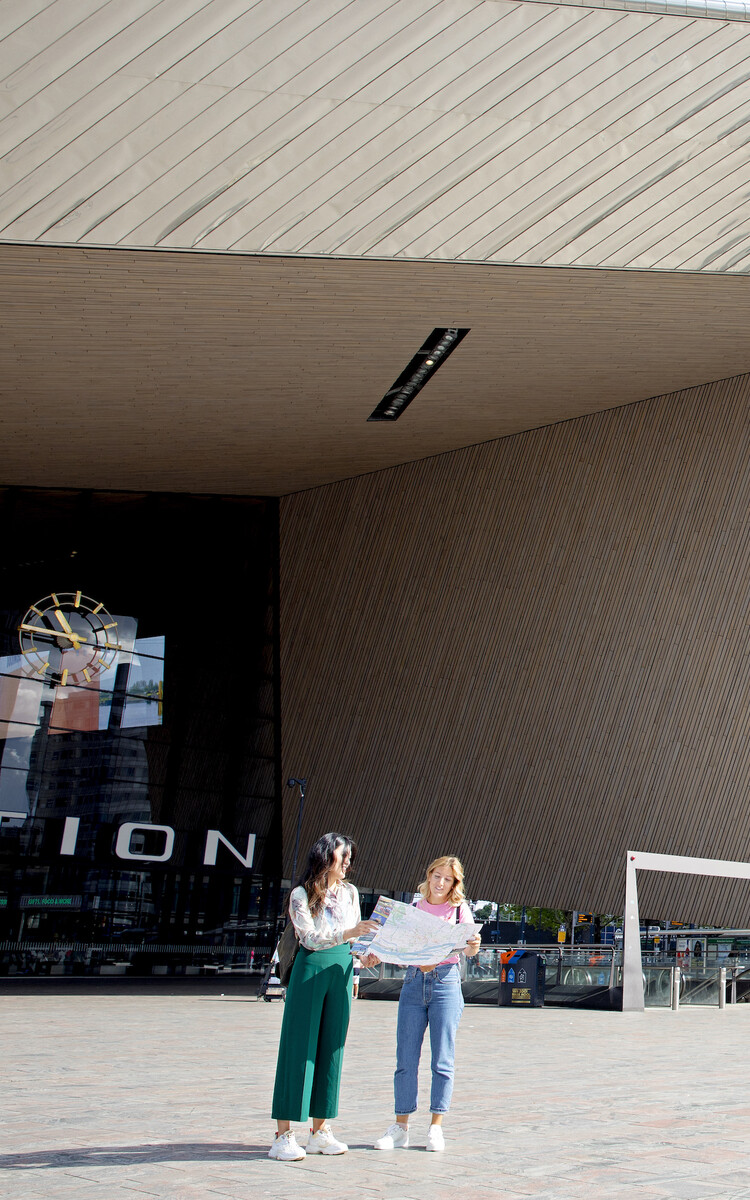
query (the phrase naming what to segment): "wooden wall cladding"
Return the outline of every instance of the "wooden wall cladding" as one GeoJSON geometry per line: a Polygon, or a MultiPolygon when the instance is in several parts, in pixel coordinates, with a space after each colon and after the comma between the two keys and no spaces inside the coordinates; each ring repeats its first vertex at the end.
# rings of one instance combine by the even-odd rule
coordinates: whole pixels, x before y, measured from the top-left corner
{"type": "MultiPolygon", "coordinates": [[[[618,913],[622,910],[626,850],[633,849],[750,861],[750,669],[750,376],[741,376],[290,496],[281,500],[281,662],[284,777],[301,773],[309,778],[302,842],[328,829],[345,828],[359,842],[358,880],[376,889],[410,890],[435,854],[454,852],[463,858],[472,897],[618,913]]],[[[747,885],[653,875],[639,884],[650,916],[747,925],[750,896],[747,885]]],[[[288,870],[297,815],[296,798],[286,793],[285,833],[288,870]]]]}

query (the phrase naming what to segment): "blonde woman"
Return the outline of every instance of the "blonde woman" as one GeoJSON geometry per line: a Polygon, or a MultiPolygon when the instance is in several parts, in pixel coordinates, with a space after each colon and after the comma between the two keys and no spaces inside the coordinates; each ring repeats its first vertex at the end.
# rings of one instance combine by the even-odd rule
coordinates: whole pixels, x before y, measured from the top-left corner
{"type": "MultiPolygon", "coordinates": [[[[409,1147],[409,1116],[418,1109],[418,1069],[425,1030],[430,1030],[432,1080],[430,1105],[432,1117],[426,1143],[426,1150],[442,1151],[445,1145],[442,1127],[443,1117],[449,1110],[453,1088],[455,1038],[464,1005],[459,970],[459,951],[440,963],[408,968],[399,1000],[397,1031],[397,1063],[394,1079],[396,1121],[375,1144],[375,1149],[386,1150],[409,1147]]],[[[463,867],[456,856],[443,856],[431,862],[418,889],[420,896],[417,907],[446,921],[459,923],[472,922],[473,918],[465,899],[463,867]]],[[[478,933],[467,942],[462,954],[473,956],[480,950],[481,940],[478,933]]]]}

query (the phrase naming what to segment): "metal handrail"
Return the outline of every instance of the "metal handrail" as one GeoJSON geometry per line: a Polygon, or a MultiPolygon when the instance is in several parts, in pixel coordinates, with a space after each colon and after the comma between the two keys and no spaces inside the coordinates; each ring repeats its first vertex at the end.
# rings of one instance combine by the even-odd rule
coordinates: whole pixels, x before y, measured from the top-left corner
{"type": "MultiPolygon", "coordinates": [[[[534,953],[555,954],[557,958],[558,975],[557,982],[558,984],[565,954],[571,955],[580,961],[571,965],[589,966],[596,965],[582,960],[590,959],[593,951],[596,957],[603,957],[602,951],[610,954],[609,971],[609,986],[613,986],[614,974],[617,966],[616,957],[622,949],[609,943],[573,946],[557,943],[529,943],[521,944],[508,942],[496,944],[482,944],[480,954],[491,954],[497,958],[502,952],[522,950],[534,953]]],[[[386,964],[381,963],[378,968],[362,969],[371,972],[377,971],[379,979],[384,980],[386,964]]],[[[466,961],[471,962],[474,956],[466,961]]]]}
{"type": "Polygon", "coordinates": [[[28,952],[47,953],[74,953],[95,952],[129,954],[136,953],[188,953],[210,955],[232,955],[245,957],[251,949],[258,953],[271,952],[272,946],[258,946],[244,947],[207,943],[132,943],[118,942],[78,943],[15,941],[0,942],[0,953],[24,953],[28,952]]]}

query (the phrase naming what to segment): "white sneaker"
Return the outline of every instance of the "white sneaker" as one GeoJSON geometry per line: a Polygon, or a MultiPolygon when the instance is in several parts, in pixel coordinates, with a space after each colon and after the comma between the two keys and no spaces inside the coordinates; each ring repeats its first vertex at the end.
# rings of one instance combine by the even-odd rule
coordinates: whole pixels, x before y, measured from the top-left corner
{"type": "Polygon", "coordinates": [[[306,1145],[307,1154],[319,1153],[331,1155],[343,1154],[348,1151],[348,1146],[342,1142],[336,1139],[329,1125],[325,1123],[315,1132],[311,1132],[306,1145]]]}
{"type": "Polygon", "coordinates": [[[306,1158],[306,1150],[298,1144],[293,1131],[290,1130],[277,1136],[268,1153],[269,1158],[285,1161],[294,1161],[306,1158]]]}
{"type": "Polygon", "coordinates": [[[380,1150],[392,1150],[396,1148],[407,1148],[409,1144],[409,1138],[408,1127],[398,1123],[394,1123],[389,1127],[384,1136],[378,1139],[374,1144],[374,1148],[380,1150]]]}
{"type": "Polygon", "coordinates": [[[426,1150],[438,1152],[445,1150],[445,1144],[444,1137],[441,1126],[437,1124],[431,1124],[428,1133],[426,1143],[426,1150]]]}

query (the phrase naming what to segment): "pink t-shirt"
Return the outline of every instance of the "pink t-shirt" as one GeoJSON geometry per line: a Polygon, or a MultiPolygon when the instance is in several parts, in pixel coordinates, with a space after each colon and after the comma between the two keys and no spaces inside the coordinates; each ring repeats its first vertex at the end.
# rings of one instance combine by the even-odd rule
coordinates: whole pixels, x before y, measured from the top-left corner
{"type": "MultiPolygon", "coordinates": [[[[456,922],[456,906],[448,902],[436,905],[429,903],[421,897],[415,906],[431,915],[440,917],[445,921],[456,922]]],[[[463,901],[459,907],[457,923],[473,922],[473,917],[470,910],[463,901]]],[[[456,964],[459,960],[459,953],[450,956],[437,965],[456,964]]]]}

